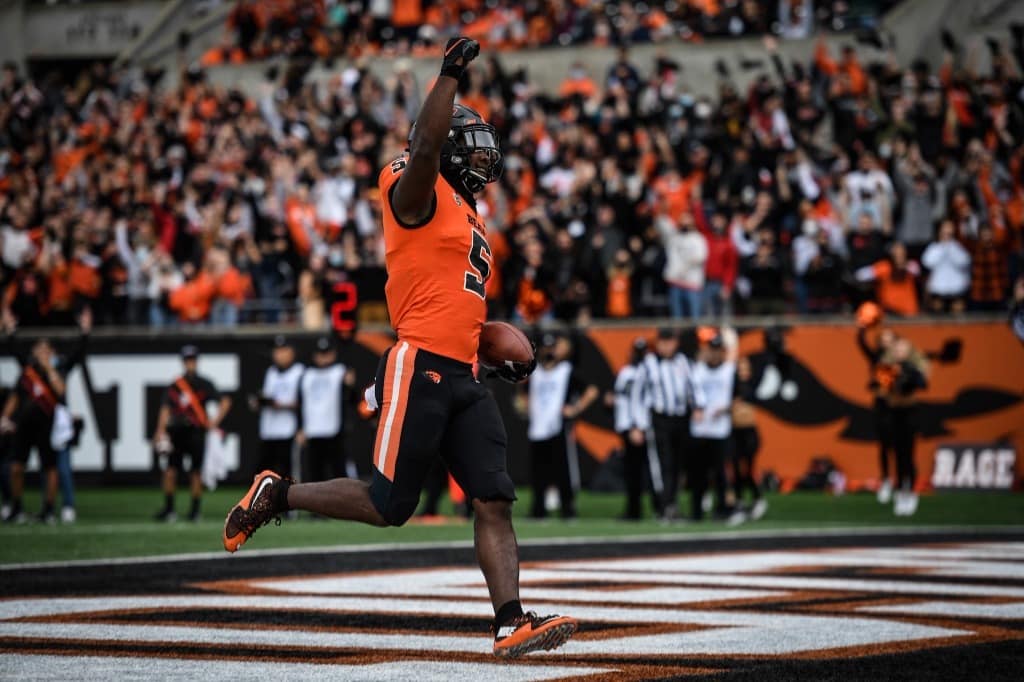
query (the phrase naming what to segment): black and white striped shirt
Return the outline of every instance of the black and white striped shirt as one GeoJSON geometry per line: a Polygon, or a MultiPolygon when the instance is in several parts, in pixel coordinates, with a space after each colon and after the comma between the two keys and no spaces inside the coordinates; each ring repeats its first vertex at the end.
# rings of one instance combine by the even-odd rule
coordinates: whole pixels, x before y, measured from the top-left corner
{"type": "Polygon", "coordinates": [[[624,433],[634,428],[645,430],[650,427],[650,408],[643,380],[642,364],[626,364],[617,374],[614,387],[614,420],[616,433],[624,433]]]}
{"type": "Polygon", "coordinates": [[[685,355],[678,353],[670,358],[663,358],[651,352],[645,358],[641,366],[642,380],[651,410],[655,414],[665,416],[683,416],[691,409],[703,409],[706,402],[703,392],[693,381],[691,365],[685,355]]]}

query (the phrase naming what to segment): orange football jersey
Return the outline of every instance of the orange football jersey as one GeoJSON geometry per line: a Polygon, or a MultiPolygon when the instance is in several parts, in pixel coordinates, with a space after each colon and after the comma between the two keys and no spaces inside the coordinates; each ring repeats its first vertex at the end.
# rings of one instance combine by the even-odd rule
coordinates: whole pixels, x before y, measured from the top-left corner
{"type": "Polygon", "coordinates": [[[480,331],[486,319],[486,283],[492,271],[492,257],[484,222],[473,206],[439,175],[435,184],[436,207],[433,215],[422,227],[403,227],[395,217],[391,207],[390,192],[404,171],[407,161],[405,157],[400,157],[381,171],[378,181],[381,194],[386,267],[388,275],[385,291],[391,323],[399,338],[421,349],[467,363],[475,363],[480,331]]]}

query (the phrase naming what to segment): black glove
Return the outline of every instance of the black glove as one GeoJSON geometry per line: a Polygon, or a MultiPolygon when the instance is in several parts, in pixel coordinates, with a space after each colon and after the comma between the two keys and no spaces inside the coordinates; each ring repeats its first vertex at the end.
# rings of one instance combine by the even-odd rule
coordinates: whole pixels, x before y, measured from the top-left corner
{"type": "Polygon", "coordinates": [[[457,37],[449,40],[446,46],[440,75],[460,79],[471,61],[478,56],[480,47],[477,41],[464,37],[457,37]]]}
{"type": "Polygon", "coordinates": [[[534,370],[537,364],[535,356],[530,362],[517,362],[506,360],[503,365],[496,367],[492,367],[485,365],[481,365],[488,370],[486,377],[496,377],[513,384],[517,384],[526,380],[534,370]]]}

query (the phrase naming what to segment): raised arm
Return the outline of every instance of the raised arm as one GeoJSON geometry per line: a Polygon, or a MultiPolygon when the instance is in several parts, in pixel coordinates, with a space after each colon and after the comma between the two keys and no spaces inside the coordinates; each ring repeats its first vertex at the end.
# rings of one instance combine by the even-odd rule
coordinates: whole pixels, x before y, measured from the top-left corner
{"type": "Polygon", "coordinates": [[[430,215],[434,204],[434,188],[440,168],[440,158],[441,150],[450,130],[454,100],[459,80],[468,65],[479,54],[479,44],[467,37],[449,39],[445,52],[440,76],[425,101],[415,123],[410,143],[408,163],[402,176],[396,183],[391,195],[391,203],[395,216],[403,223],[414,225],[420,223],[430,215]]]}

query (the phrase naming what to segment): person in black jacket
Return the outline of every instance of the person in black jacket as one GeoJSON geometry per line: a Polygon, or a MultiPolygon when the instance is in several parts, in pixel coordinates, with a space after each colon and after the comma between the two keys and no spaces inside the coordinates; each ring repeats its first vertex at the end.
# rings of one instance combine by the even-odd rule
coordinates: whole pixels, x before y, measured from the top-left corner
{"type": "Polygon", "coordinates": [[[916,404],[916,392],[927,388],[927,363],[923,355],[906,338],[897,338],[881,358],[876,371],[876,380],[889,410],[892,445],[895,454],[898,485],[894,502],[895,515],[911,515],[916,512],[918,500],[914,490],[917,474],[914,453],[918,428],[916,404]]]}
{"type": "Polygon", "coordinates": [[[879,448],[880,483],[876,493],[879,504],[888,504],[892,496],[891,471],[892,434],[891,415],[888,403],[877,379],[878,368],[882,358],[892,346],[895,336],[891,329],[882,329],[878,334],[877,342],[873,345],[868,340],[867,327],[862,324],[857,331],[857,344],[869,364],[869,385],[874,397],[872,407],[876,436],[879,448]]]}
{"type": "Polygon", "coordinates": [[[4,321],[5,343],[10,354],[17,358],[21,371],[16,385],[4,404],[0,422],[0,432],[11,435],[10,470],[11,504],[3,522],[20,523],[26,521],[22,503],[25,467],[32,449],[37,449],[40,461],[43,484],[43,503],[38,519],[46,523],[56,523],[55,506],[59,478],[63,485],[62,497],[65,507],[73,508],[73,493],[69,460],[66,448],[59,448],[60,462],[52,441],[55,416],[65,405],[67,376],[75,366],[83,360],[92,321],[91,311],[86,308],[79,319],[80,335],[71,352],[64,356],[59,356],[49,339],[39,338],[32,343],[27,354],[18,348],[13,337],[17,321],[10,317],[4,321]]]}
{"type": "Polygon", "coordinates": [[[190,491],[192,500],[189,518],[194,522],[201,521],[202,469],[205,453],[207,432],[218,429],[231,406],[231,398],[221,394],[210,380],[198,374],[198,349],[189,343],[182,348],[181,355],[184,372],[168,387],[159,413],[153,440],[156,451],[167,455],[167,464],[162,475],[162,488],[164,495],[164,508],[153,517],[158,521],[173,522],[177,520],[174,502],[178,473],[184,466],[184,457],[189,457],[190,491]],[[212,417],[206,412],[209,401],[218,401],[217,414],[212,417]]]}

